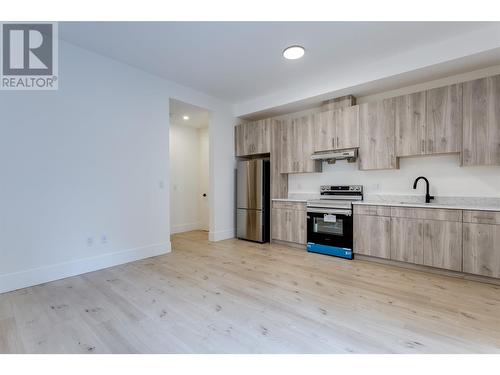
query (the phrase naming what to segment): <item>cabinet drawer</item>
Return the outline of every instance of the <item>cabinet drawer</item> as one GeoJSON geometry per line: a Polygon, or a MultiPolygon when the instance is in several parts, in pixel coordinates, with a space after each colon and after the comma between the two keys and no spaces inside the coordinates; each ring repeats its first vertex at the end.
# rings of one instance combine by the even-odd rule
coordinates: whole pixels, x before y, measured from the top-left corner
{"type": "Polygon", "coordinates": [[[463,210],[463,221],[469,223],[492,224],[500,224],[500,212],[486,211],[469,211],[463,210]]]}
{"type": "Polygon", "coordinates": [[[409,218],[418,219],[438,220],[449,221],[454,221],[458,222],[462,221],[462,211],[460,210],[445,209],[423,208],[392,207],[391,208],[391,217],[409,218]]]}
{"type": "Polygon", "coordinates": [[[284,209],[302,211],[306,211],[306,203],[304,202],[283,201],[273,201],[272,204],[272,208],[277,209],[284,209]]]}
{"type": "Polygon", "coordinates": [[[353,208],[354,214],[364,215],[381,216],[390,216],[391,214],[391,207],[386,206],[364,205],[353,205],[353,208]]]}

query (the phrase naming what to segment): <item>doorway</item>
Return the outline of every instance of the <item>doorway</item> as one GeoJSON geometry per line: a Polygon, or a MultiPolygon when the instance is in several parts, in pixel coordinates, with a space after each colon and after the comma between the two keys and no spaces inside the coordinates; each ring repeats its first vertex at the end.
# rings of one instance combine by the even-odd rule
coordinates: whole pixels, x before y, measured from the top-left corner
{"type": "Polygon", "coordinates": [[[209,202],[210,191],[209,158],[210,150],[209,131],[211,112],[203,108],[174,99],[170,99],[170,118],[169,141],[170,171],[170,229],[172,234],[198,230],[202,230],[208,233],[210,225],[209,220],[210,215],[209,202]]]}

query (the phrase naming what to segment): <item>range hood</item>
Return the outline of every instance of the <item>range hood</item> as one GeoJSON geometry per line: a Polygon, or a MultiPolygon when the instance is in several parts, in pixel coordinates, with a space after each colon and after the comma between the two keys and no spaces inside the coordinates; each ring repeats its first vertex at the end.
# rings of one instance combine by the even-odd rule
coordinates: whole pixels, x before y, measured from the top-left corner
{"type": "Polygon", "coordinates": [[[346,160],[351,163],[356,161],[358,153],[357,147],[352,149],[336,150],[315,152],[311,155],[311,159],[325,161],[331,164],[335,163],[338,160],[346,160]]]}

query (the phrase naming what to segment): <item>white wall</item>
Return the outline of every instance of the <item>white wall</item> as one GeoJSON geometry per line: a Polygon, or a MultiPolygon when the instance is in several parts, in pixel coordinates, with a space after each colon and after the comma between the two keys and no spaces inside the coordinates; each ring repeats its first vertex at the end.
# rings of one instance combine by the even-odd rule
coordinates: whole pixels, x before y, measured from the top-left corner
{"type": "Polygon", "coordinates": [[[366,171],[359,171],[355,163],[349,164],[345,161],[340,161],[333,165],[323,164],[323,173],[289,175],[289,193],[319,193],[319,186],[325,184],[340,185],[359,184],[364,186],[365,194],[423,195],[425,192],[423,183],[416,191],[412,189],[413,181],[420,175],[426,176],[429,180],[431,185],[431,194],[441,196],[478,197],[493,197],[500,198],[500,167],[459,167],[459,155],[447,155],[443,156],[436,156],[400,158],[400,170],[366,171]]]}
{"type": "Polygon", "coordinates": [[[200,145],[199,159],[200,177],[198,196],[200,208],[200,229],[208,231],[209,229],[209,197],[212,195],[210,191],[210,178],[209,173],[210,167],[209,158],[210,154],[209,135],[209,128],[198,129],[198,134],[200,145]],[[207,197],[204,197],[203,194],[207,194],[207,197]]]}
{"type": "Polygon", "coordinates": [[[212,239],[230,238],[234,232],[233,201],[226,197],[234,195],[233,117],[226,103],[61,41],[59,46],[60,90],[52,92],[0,92],[0,172],[0,292],[35,284],[170,251],[169,210],[169,98],[173,97],[211,110],[213,114],[210,137],[215,150],[210,168],[217,186],[210,205],[221,207],[211,222],[212,239]]]}
{"type": "Polygon", "coordinates": [[[209,165],[208,160],[208,129],[199,129],[184,125],[177,125],[171,124],[170,129],[170,198],[171,206],[170,211],[171,229],[171,233],[176,233],[200,229],[208,222],[208,210],[202,210],[202,182],[208,190],[208,171],[209,165]]]}

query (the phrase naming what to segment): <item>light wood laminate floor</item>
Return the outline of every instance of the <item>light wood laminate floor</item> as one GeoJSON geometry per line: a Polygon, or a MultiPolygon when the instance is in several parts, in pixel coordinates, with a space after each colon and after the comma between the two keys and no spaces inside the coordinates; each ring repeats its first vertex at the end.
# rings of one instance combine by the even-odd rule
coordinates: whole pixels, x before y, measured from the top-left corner
{"type": "Polygon", "coordinates": [[[5,353],[441,353],[500,353],[500,287],[492,285],[356,260],[349,261],[277,245],[263,245],[236,240],[228,240],[215,243],[208,242],[206,233],[196,231],[173,236],[173,252],[169,254],[0,295],[0,352],[5,353]]]}

